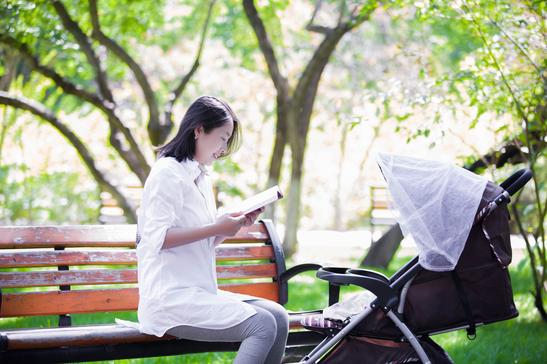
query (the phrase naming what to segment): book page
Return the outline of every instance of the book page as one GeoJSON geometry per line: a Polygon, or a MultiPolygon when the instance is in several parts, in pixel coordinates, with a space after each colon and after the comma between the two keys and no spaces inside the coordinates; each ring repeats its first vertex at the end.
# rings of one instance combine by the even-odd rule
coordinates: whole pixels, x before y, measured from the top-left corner
{"type": "Polygon", "coordinates": [[[242,214],[247,214],[267,205],[283,197],[283,195],[280,190],[278,186],[276,185],[245,200],[241,202],[232,208],[227,211],[232,212],[242,212],[242,214]]]}

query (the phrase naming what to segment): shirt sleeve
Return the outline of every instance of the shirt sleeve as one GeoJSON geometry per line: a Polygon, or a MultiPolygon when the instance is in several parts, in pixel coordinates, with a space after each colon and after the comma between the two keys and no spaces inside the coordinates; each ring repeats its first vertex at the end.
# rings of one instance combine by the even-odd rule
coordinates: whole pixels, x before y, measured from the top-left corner
{"type": "Polygon", "coordinates": [[[175,226],[177,207],[183,204],[182,182],[174,172],[168,168],[163,168],[152,172],[146,182],[143,193],[143,200],[141,204],[139,216],[138,228],[141,239],[139,244],[146,244],[146,248],[152,253],[158,254],[163,245],[165,238],[168,229],[175,226]]]}

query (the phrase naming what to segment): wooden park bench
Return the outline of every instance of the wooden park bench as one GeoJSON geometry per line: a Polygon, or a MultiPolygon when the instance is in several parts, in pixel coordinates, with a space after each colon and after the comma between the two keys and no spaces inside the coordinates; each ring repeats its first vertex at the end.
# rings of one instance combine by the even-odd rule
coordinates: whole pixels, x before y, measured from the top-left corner
{"type": "Polygon", "coordinates": [[[369,211],[371,230],[371,239],[374,234],[375,228],[379,226],[390,227],[398,222],[396,221],[397,211],[393,208],[387,187],[383,185],[369,185],[370,203],[370,207],[369,211]]]}
{"type": "Polygon", "coordinates": [[[361,266],[367,266],[386,267],[392,259],[403,238],[402,233],[396,219],[398,213],[393,207],[387,186],[383,185],[373,185],[369,187],[370,189],[370,208],[369,213],[370,217],[371,245],[365,257],[360,263],[361,266]],[[382,231],[382,235],[379,239],[375,240],[375,231],[378,225],[388,229],[382,231]]]}
{"type": "MultiPolygon", "coordinates": [[[[133,328],[116,324],[110,315],[108,323],[88,325],[72,325],[72,314],[131,311],[137,310],[138,296],[135,245],[136,225],[89,225],[85,226],[12,227],[0,226],[0,363],[17,362],[71,362],[157,356],[219,351],[236,351],[240,343],[215,343],[181,340],[167,335],[161,338],[143,334],[133,328]],[[53,315],[54,326],[59,322],[59,327],[33,327],[20,329],[11,328],[9,318],[53,315]]],[[[288,280],[301,272],[319,269],[318,264],[303,264],[287,270],[279,239],[271,221],[264,220],[250,227],[244,228],[234,237],[229,239],[217,249],[217,270],[220,289],[257,296],[285,304],[288,299],[288,280]]],[[[291,313],[291,327],[285,361],[293,360],[310,351],[322,338],[319,334],[302,329],[299,322],[304,313],[291,313]]],[[[338,293],[336,288],[331,287],[329,301],[334,302],[338,293]]]]}

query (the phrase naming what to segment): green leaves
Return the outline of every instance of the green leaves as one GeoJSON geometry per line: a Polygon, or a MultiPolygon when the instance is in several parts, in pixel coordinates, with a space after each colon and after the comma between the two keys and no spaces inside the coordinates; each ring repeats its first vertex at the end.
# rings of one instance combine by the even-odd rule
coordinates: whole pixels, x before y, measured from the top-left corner
{"type": "MultiPolygon", "coordinates": [[[[251,27],[246,17],[240,0],[220,0],[218,3],[218,8],[216,16],[212,25],[212,30],[211,35],[215,38],[220,39],[224,45],[233,55],[237,57],[242,66],[251,70],[256,70],[262,68],[257,65],[257,59],[261,59],[258,49],[258,43],[251,27]]],[[[274,1],[257,2],[257,10],[266,28],[274,49],[279,52],[284,45],[280,17],[281,11],[285,10],[289,3],[287,0],[272,0],[274,1]]]]}
{"type": "Polygon", "coordinates": [[[20,220],[26,224],[55,223],[65,224],[70,223],[87,223],[94,222],[98,219],[99,196],[97,188],[81,182],[82,178],[78,173],[62,172],[49,172],[43,171],[36,175],[30,175],[27,165],[0,165],[0,216],[0,221],[6,223],[17,224],[20,220]]]}

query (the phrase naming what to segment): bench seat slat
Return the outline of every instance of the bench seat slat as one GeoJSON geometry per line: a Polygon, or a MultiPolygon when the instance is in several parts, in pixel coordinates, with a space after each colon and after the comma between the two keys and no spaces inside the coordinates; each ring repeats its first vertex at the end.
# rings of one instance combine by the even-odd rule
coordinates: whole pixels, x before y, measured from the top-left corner
{"type": "Polygon", "coordinates": [[[120,344],[124,343],[157,341],[169,339],[174,339],[170,336],[165,336],[161,338],[151,335],[142,334],[137,330],[132,328],[119,325],[95,325],[97,326],[62,327],[41,329],[25,329],[8,332],[8,350],[38,349],[53,348],[61,346],[81,346],[109,344],[120,344]]]}
{"type": "MultiPolygon", "coordinates": [[[[51,286],[74,285],[115,284],[126,284],[137,283],[137,271],[134,269],[110,269],[106,270],[84,270],[62,271],[52,271],[18,272],[0,273],[0,281],[4,288],[30,287],[51,286]]],[[[218,279],[240,279],[263,278],[270,278],[276,276],[276,267],[274,263],[258,264],[236,265],[216,266],[218,279]]]]}
{"type": "MultiPolygon", "coordinates": [[[[8,226],[0,227],[0,249],[46,248],[57,247],[135,247],[136,225],[82,225],[80,226],[8,226]]],[[[268,234],[265,227],[261,224],[255,224],[250,226],[242,228],[237,235],[226,240],[225,243],[242,243],[263,242],[268,239],[268,234]]]]}
{"type": "MultiPolygon", "coordinates": [[[[0,253],[0,268],[50,267],[55,266],[96,265],[135,265],[137,261],[135,250],[104,250],[102,251],[28,251],[20,252],[0,253]]],[[[230,245],[217,248],[217,261],[242,260],[260,260],[273,258],[273,250],[271,246],[255,246],[257,247],[243,246],[239,247],[230,245]]]]}
{"type": "MultiPolygon", "coordinates": [[[[138,302],[138,288],[126,288],[124,289],[82,290],[23,293],[7,293],[2,295],[0,317],[34,316],[39,315],[54,315],[74,313],[129,311],[136,310],[138,302]]],[[[264,283],[228,284],[219,284],[220,289],[237,293],[247,294],[276,301],[278,300],[277,284],[273,282],[264,283]]]]}

